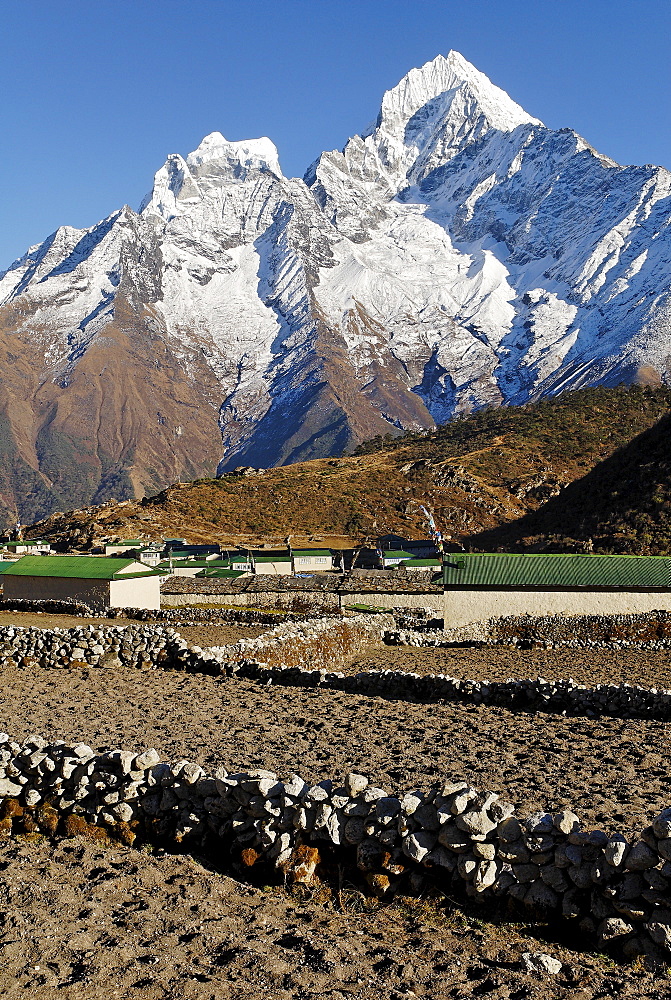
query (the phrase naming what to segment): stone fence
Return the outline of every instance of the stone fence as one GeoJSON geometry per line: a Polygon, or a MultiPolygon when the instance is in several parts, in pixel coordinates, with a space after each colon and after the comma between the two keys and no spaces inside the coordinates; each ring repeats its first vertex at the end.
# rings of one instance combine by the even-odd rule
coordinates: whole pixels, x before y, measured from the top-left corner
{"type": "Polygon", "coordinates": [[[36,666],[49,669],[73,666],[114,667],[189,669],[193,660],[193,655],[187,644],[174,630],[151,625],[129,624],[122,626],[104,626],[89,625],[70,629],[45,629],[34,627],[7,626],[0,628],[0,667],[12,662],[25,666],[36,666]]]}
{"type": "Polygon", "coordinates": [[[671,691],[624,684],[603,684],[590,687],[569,680],[519,679],[501,682],[472,680],[440,674],[422,675],[409,671],[373,670],[349,673],[333,669],[379,640],[380,616],[358,616],[352,619],[334,618],[285,623],[257,637],[222,647],[191,647],[172,629],[150,624],[99,627],[94,624],[73,629],[46,629],[12,626],[0,628],[0,666],[11,662],[47,668],[72,666],[162,668],[248,679],[265,684],[332,689],[359,695],[425,702],[455,701],[494,705],[516,710],[553,712],[574,715],[671,720],[671,691]]]}
{"type": "Polygon", "coordinates": [[[326,673],[327,668],[337,666],[363,648],[380,640],[379,616],[359,616],[350,620],[339,617],[313,620],[285,622],[254,639],[246,639],[232,645],[204,650],[197,646],[189,647],[184,639],[173,629],[154,624],[136,623],[104,627],[91,624],[69,629],[10,626],[0,627],[0,666],[11,662],[48,668],[72,666],[162,668],[232,676],[239,664],[257,663],[251,656],[262,657],[264,668],[281,671],[307,667],[306,672],[326,673]]]}
{"type": "Polygon", "coordinates": [[[328,779],[311,786],[296,773],[281,780],[268,770],[230,774],[222,767],[210,775],[186,759],[165,764],[153,748],[137,754],[120,750],[98,754],[86,745],[30,737],[21,744],[0,733],[0,836],[20,831],[101,839],[111,836],[131,845],[137,838],[185,846],[241,865],[273,865],[290,881],[312,883],[322,854],[355,872],[373,894],[383,896],[428,882],[479,898],[493,909],[503,901],[536,918],[572,921],[584,936],[631,957],[646,952],[671,952],[671,809],[666,809],[638,836],[583,830],[576,814],[567,810],[554,816],[537,812],[525,818],[516,817],[513,805],[461,781],[395,795],[371,784],[366,776],[349,773],[341,783],[328,779]]]}
{"type": "Polygon", "coordinates": [[[387,644],[435,647],[447,647],[455,645],[489,646],[498,645],[510,645],[525,648],[642,648],[653,651],[671,648],[671,613],[660,610],[642,613],[628,614],[568,616],[534,616],[530,615],[499,617],[452,628],[436,628],[435,622],[411,614],[397,615],[396,626],[385,634],[387,644]]]}

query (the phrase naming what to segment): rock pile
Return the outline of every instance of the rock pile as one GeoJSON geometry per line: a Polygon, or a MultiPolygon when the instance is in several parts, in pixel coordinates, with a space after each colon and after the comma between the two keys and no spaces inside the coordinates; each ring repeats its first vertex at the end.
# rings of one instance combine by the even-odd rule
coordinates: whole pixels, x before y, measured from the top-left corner
{"type": "Polygon", "coordinates": [[[191,664],[193,657],[185,641],[172,629],[138,624],[134,625],[101,627],[91,625],[70,629],[46,629],[9,626],[0,628],[0,666],[12,662],[27,666],[50,668],[67,667],[73,665],[97,667],[131,667],[149,669],[157,667],[187,669],[191,664]]]}
{"type": "Polygon", "coordinates": [[[15,828],[57,835],[114,836],[131,845],[138,837],[183,843],[199,850],[226,850],[244,864],[268,863],[280,868],[294,881],[310,881],[324,847],[357,868],[373,893],[383,896],[430,879],[490,901],[514,899],[522,909],[553,920],[562,917],[578,923],[581,932],[632,957],[655,946],[671,952],[671,809],[665,809],[637,839],[629,840],[621,834],[582,830],[577,816],[568,810],[553,816],[538,812],[520,820],[511,804],[459,781],[393,796],[361,774],[348,774],[340,784],[328,779],[311,786],[295,773],[281,780],[272,771],[256,770],[233,774],[220,767],[212,776],[186,760],[165,764],[153,748],[138,754],[119,750],[96,755],[86,744],[50,743],[35,735],[20,744],[0,733],[0,835],[8,836],[15,828]]]}

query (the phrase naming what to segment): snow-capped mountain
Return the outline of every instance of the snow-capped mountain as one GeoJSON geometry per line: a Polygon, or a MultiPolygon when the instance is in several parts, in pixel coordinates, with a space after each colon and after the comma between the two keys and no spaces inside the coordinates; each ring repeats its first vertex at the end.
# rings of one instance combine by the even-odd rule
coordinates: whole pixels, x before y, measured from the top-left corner
{"type": "Polygon", "coordinates": [[[375,434],[424,427],[482,405],[515,403],[583,384],[666,379],[671,371],[671,173],[659,167],[622,167],[600,155],[572,130],[551,131],[534,119],[455,51],[413,70],[384,97],[376,124],[340,151],[323,153],[302,180],[283,177],[276,149],[268,138],[233,143],[212,132],[189,157],[169,156],[138,214],[126,207],[87,231],[63,227],[0,275],[0,442],[8,460],[0,491],[23,518],[59,507],[159,489],[168,482],[247,464],[266,466],[339,452],[375,434]]]}

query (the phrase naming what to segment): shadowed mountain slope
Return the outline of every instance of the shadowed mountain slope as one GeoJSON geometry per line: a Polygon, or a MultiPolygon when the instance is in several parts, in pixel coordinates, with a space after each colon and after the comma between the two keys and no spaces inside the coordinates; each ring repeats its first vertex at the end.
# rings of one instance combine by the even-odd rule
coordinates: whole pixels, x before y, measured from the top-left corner
{"type": "Polygon", "coordinates": [[[536,510],[513,522],[471,537],[468,541],[477,548],[529,551],[590,551],[655,555],[671,553],[671,414],[667,414],[656,424],[600,463],[586,475],[575,481],[536,510]]]}

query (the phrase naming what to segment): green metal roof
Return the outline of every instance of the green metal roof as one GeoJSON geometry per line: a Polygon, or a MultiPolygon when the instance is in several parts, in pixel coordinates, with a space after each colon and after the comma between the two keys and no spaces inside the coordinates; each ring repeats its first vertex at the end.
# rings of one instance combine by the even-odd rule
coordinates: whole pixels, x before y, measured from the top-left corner
{"type": "Polygon", "coordinates": [[[14,561],[0,561],[0,574],[4,573],[7,568],[13,565],[14,565],[14,561]]]}
{"type": "Polygon", "coordinates": [[[444,580],[447,587],[543,587],[627,589],[632,588],[671,588],[671,557],[622,556],[618,555],[530,554],[448,554],[444,567],[444,580]]]}
{"type": "Polygon", "coordinates": [[[401,550],[389,550],[381,552],[384,559],[392,558],[399,559],[407,559],[409,560],[413,558],[412,554],[401,550]]]}
{"type": "Polygon", "coordinates": [[[293,552],[294,557],[324,557],[322,556],[330,557],[332,552],[328,549],[312,549],[304,550],[294,549],[293,552]]]}
{"type": "Polygon", "coordinates": [[[414,567],[433,567],[441,565],[440,561],[436,556],[431,558],[412,558],[404,562],[406,566],[414,567]]]}
{"type": "Polygon", "coordinates": [[[3,571],[3,575],[31,577],[45,577],[111,580],[116,579],[132,578],[137,576],[156,575],[153,571],[126,573],[120,572],[126,567],[133,564],[136,560],[87,556],[34,556],[26,555],[3,571]]]}

